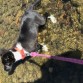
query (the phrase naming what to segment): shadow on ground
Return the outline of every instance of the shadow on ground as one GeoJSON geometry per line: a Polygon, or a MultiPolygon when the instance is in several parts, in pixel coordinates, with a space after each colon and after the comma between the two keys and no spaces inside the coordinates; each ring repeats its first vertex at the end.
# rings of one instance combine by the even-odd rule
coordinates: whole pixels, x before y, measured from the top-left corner
{"type": "MultiPolygon", "coordinates": [[[[83,65],[76,64],[67,62],[59,61],[51,59],[49,60],[41,66],[42,77],[39,79],[33,82],[26,82],[28,83],[83,83],[83,78],[82,80],[83,76],[83,65]]],[[[79,51],[78,49],[74,51],[70,51],[62,54],[60,56],[76,58],[80,59],[81,55],[81,51],[79,51]]],[[[24,83],[25,83],[25,82],[21,82],[24,83]]],[[[33,61],[32,63],[34,63],[33,61]]]]}

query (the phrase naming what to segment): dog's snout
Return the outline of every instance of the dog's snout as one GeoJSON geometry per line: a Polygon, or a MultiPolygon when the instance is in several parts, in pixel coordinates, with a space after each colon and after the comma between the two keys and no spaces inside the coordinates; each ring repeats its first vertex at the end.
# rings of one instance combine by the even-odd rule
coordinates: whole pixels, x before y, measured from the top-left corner
{"type": "Polygon", "coordinates": [[[4,70],[6,71],[10,71],[11,70],[11,66],[6,66],[8,65],[4,66],[4,70]]]}

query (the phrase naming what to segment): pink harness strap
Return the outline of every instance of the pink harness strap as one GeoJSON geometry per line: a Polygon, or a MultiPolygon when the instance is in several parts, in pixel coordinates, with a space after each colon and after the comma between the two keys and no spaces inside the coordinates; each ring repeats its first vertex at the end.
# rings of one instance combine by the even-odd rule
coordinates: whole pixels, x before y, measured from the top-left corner
{"type": "Polygon", "coordinates": [[[79,64],[83,65],[83,60],[81,59],[68,58],[59,56],[52,56],[44,54],[40,54],[36,52],[32,52],[29,54],[33,57],[43,57],[51,59],[59,60],[69,62],[79,64]]]}

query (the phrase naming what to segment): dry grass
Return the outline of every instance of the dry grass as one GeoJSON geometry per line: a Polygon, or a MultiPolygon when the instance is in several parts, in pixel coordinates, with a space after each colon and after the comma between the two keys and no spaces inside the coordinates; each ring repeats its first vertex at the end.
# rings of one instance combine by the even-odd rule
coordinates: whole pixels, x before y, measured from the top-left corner
{"type": "MultiPolygon", "coordinates": [[[[49,13],[54,15],[57,19],[57,23],[55,24],[53,24],[49,19],[46,25],[44,30],[40,33],[38,38],[40,43],[44,43],[48,46],[49,50],[49,54],[54,55],[60,54],[68,51],[75,50],[77,49],[81,51],[81,59],[83,56],[83,13],[82,15],[83,9],[83,1],[81,0],[73,0],[72,3],[70,1],[65,3],[64,3],[60,0],[42,0],[41,7],[41,9],[39,6],[38,12],[40,12],[42,14],[46,12],[50,12],[49,13]]],[[[20,19],[24,11],[28,5],[28,1],[26,0],[21,0],[23,1],[17,0],[0,0],[0,48],[10,48],[16,40],[19,31],[20,19]]],[[[13,75],[9,76],[7,74],[3,69],[3,65],[1,63],[0,66],[0,83],[22,83],[33,82],[42,76],[41,73],[42,73],[39,67],[34,64],[30,63],[26,61],[25,63],[18,66],[15,71],[13,75]]],[[[35,58],[34,61],[35,61],[41,65],[47,61],[46,59],[41,58],[35,58]]],[[[61,82],[55,82],[58,83],[63,83],[61,82]]],[[[72,82],[74,83],[78,83],[78,82],[72,82]]],[[[79,83],[82,83],[80,81],[79,83]]]]}

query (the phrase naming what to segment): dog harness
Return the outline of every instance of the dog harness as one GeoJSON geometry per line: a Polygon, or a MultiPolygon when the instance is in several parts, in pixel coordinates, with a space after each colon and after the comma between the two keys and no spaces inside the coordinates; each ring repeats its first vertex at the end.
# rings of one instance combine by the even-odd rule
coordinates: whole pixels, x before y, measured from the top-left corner
{"type": "Polygon", "coordinates": [[[29,52],[24,49],[21,44],[22,43],[17,43],[15,48],[13,48],[17,51],[9,50],[13,53],[15,60],[16,61],[23,60],[25,57],[30,56],[29,52]]]}
{"type": "Polygon", "coordinates": [[[20,49],[16,47],[15,49],[14,47],[15,50],[19,52],[22,58],[22,61],[26,56],[26,55],[24,51],[24,49],[21,49],[20,51],[20,49]]]}

